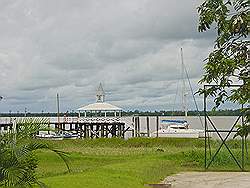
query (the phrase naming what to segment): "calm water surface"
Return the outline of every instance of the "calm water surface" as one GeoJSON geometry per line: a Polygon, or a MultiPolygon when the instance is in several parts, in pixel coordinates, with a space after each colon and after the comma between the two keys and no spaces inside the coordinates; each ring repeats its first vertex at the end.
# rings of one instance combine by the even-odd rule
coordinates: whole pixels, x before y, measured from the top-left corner
{"type": "MultiPolygon", "coordinates": [[[[232,126],[236,121],[238,117],[236,116],[210,116],[211,121],[216,125],[217,129],[230,129],[232,126]]],[[[187,120],[190,125],[190,128],[197,129],[204,129],[204,125],[205,125],[204,121],[204,117],[201,117],[202,121],[202,124],[199,117],[195,116],[188,116],[186,120],[187,120]]],[[[150,132],[152,132],[156,130],[156,117],[154,116],[150,116],[149,118],[150,128],[150,132]]],[[[140,126],[141,132],[146,132],[146,116],[140,116],[140,126]]],[[[177,116],[177,117],[164,116],[160,116],[159,119],[159,121],[163,119],[175,119],[184,120],[184,117],[177,116]]],[[[127,126],[131,126],[132,121],[132,117],[131,116],[129,117],[123,117],[127,123],[127,126]]],[[[11,121],[10,120],[10,118],[5,117],[1,117],[0,119],[0,123],[7,122],[11,121]]],[[[51,117],[50,120],[53,121],[57,121],[57,118],[55,117],[51,117]]],[[[209,129],[213,129],[209,121],[208,124],[209,129]]],[[[131,137],[131,135],[132,134],[128,133],[126,135],[127,139],[129,137],[131,137]]],[[[218,138],[214,132],[213,136],[214,138],[218,138]]],[[[239,124],[241,123],[241,119],[240,119],[237,124],[239,124]]],[[[223,138],[226,134],[222,134],[223,138]]],[[[63,118],[61,118],[61,123],[63,120],[63,118]]],[[[66,128],[67,130],[67,125],[66,128]]]]}

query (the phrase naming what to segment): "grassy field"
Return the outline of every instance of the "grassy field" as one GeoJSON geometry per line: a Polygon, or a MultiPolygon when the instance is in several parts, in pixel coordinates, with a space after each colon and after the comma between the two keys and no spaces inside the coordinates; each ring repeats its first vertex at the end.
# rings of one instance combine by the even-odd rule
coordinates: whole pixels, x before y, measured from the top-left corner
{"type": "MultiPolygon", "coordinates": [[[[41,181],[45,183],[50,187],[56,188],[63,187],[88,187],[92,188],[111,187],[115,188],[119,187],[123,188],[127,187],[140,188],[146,184],[159,182],[169,175],[183,171],[204,171],[204,141],[196,139],[144,138],[135,138],[127,140],[113,138],[111,139],[63,140],[64,141],[46,141],[58,149],[69,152],[69,159],[72,172],[67,174],[67,169],[62,160],[57,157],[54,153],[46,151],[40,151],[36,153],[40,160],[37,174],[41,181]]],[[[225,148],[222,148],[222,152],[220,153],[209,170],[230,170],[239,171],[239,169],[229,155],[225,148]]],[[[232,150],[240,159],[240,142],[236,141],[231,141],[227,143],[233,148],[232,150]]],[[[219,146],[219,142],[213,140],[212,145],[212,152],[219,146]]],[[[250,170],[249,162],[246,166],[246,170],[250,170]]]]}

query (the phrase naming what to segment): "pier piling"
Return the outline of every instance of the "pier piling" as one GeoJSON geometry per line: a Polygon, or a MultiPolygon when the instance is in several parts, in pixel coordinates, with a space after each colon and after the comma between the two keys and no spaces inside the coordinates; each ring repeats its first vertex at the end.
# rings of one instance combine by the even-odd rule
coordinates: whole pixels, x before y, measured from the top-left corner
{"type": "Polygon", "coordinates": [[[156,129],[157,133],[156,136],[158,139],[159,135],[159,116],[157,116],[156,119],[156,129]]]}
{"type": "Polygon", "coordinates": [[[150,130],[149,117],[147,115],[146,119],[147,133],[147,137],[150,137],[150,130]]]}

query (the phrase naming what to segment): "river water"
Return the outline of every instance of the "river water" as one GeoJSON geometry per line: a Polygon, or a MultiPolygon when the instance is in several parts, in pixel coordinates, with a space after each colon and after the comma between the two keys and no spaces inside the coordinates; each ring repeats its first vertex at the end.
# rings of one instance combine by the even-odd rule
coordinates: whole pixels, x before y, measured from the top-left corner
{"type": "MultiPolygon", "coordinates": [[[[229,130],[233,125],[236,121],[238,117],[236,116],[210,116],[211,121],[213,122],[217,129],[220,129],[229,130]]],[[[204,125],[205,125],[204,121],[204,117],[201,117],[202,122],[202,124],[199,117],[197,116],[188,116],[186,119],[188,122],[190,126],[188,127],[195,129],[203,129],[204,131],[204,125]]],[[[156,131],[156,124],[157,118],[154,116],[150,116],[149,119],[150,128],[150,132],[156,131]]],[[[146,126],[146,116],[141,116],[139,117],[140,121],[140,131],[142,132],[146,132],[147,127],[146,126]]],[[[159,122],[164,119],[173,119],[184,120],[184,117],[179,116],[175,117],[163,116],[159,116],[159,122]]],[[[129,126],[131,127],[132,120],[132,116],[128,116],[130,117],[123,117],[126,123],[126,127],[129,126]]],[[[6,117],[1,117],[0,119],[0,123],[9,122],[10,122],[10,118],[6,117]]],[[[53,122],[57,121],[57,117],[52,117],[49,119],[53,122]]],[[[208,120],[207,123],[209,129],[213,129],[210,122],[208,120]]],[[[126,138],[127,138],[131,137],[131,133],[126,133],[126,138]]],[[[218,137],[215,132],[212,136],[214,138],[218,138],[218,137]]],[[[237,124],[241,124],[241,118],[240,118],[237,124]]],[[[63,122],[64,120],[65,119],[61,118],[60,122],[63,122]]],[[[222,136],[225,137],[226,133],[222,133],[222,136]]],[[[234,133],[232,133],[230,137],[231,139],[234,133]]],[[[160,123],[159,123],[159,127],[161,126],[160,123]]],[[[67,130],[67,125],[66,128],[67,130]]]]}
{"type": "MultiPolygon", "coordinates": [[[[230,130],[231,128],[234,124],[237,121],[236,125],[237,124],[241,124],[241,119],[240,117],[238,121],[237,120],[239,118],[237,116],[209,116],[210,119],[214,125],[219,130],[230,130]]],[[[203,117],[199,118],[198,116],[188,116],[186,119],[189,124],[189,128],[196,129],[200,129],[204,130],[205,122],[205,118],[203,117]]],[[[150,117],[150,132],[152,132],[156,130],[156,117],[150,117]]],[[[163,119],[184,120],[186,118],[178,116],[176,117],[162,116],[158,118],[160,122],[163,119]]],[[[140,117],[141,131],[146,132],[146,117],[140,117]]],[[[214,130],[211,123],[210,123],[208,119],[207,118],[207,123],[208,129],[214,130]]],[[[219,138],[219,136],[215,133],[213,133],[212,136],[214,138],[219,138]]],[[[227,133],[221,133],[221,135],[223,138],[225,137],[227,133]]],[[[231,133],[229,137],[230,138],[232,138],[235,133],[231,133]]],[[[236,129],[237,128],[233,129],[236,130],[236,129]]]]}

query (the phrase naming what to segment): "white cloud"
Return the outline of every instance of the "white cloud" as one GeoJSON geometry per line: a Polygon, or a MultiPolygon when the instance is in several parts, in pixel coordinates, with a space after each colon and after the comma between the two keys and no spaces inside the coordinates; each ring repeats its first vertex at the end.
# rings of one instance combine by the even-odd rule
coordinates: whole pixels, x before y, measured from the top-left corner
{"type": "Polygon", "coordinates": [[[192,0],[179,2],[168,0],[133,0],[123,1],[112,0],[106,1],[94,0],[52,0],[37,1],[29,0],[1,0],[0,8],[0,94],[5,96],[6,100],[1,101],[0,110],[3,111],[23,109],[27,107],[32,111],[55,111],[55,96],[58,91],[62,97],[62,110],[66,111],[77,108],[81,104],[85,104],[95,100],[94,95],[99,82],[103,82],[108,95],[107,99],[122,107],[132,109],[169,109],[170,102],[174,96],[176,85],[180,76],[180,46],[184,49],[184,60],[193,82],[195,89],[197,89],[197,81],[202,73],[203,60],[211,48],[213,34],[201,34],[197,32],[197,17],[196,8],[201,1],[192,0]]]}

